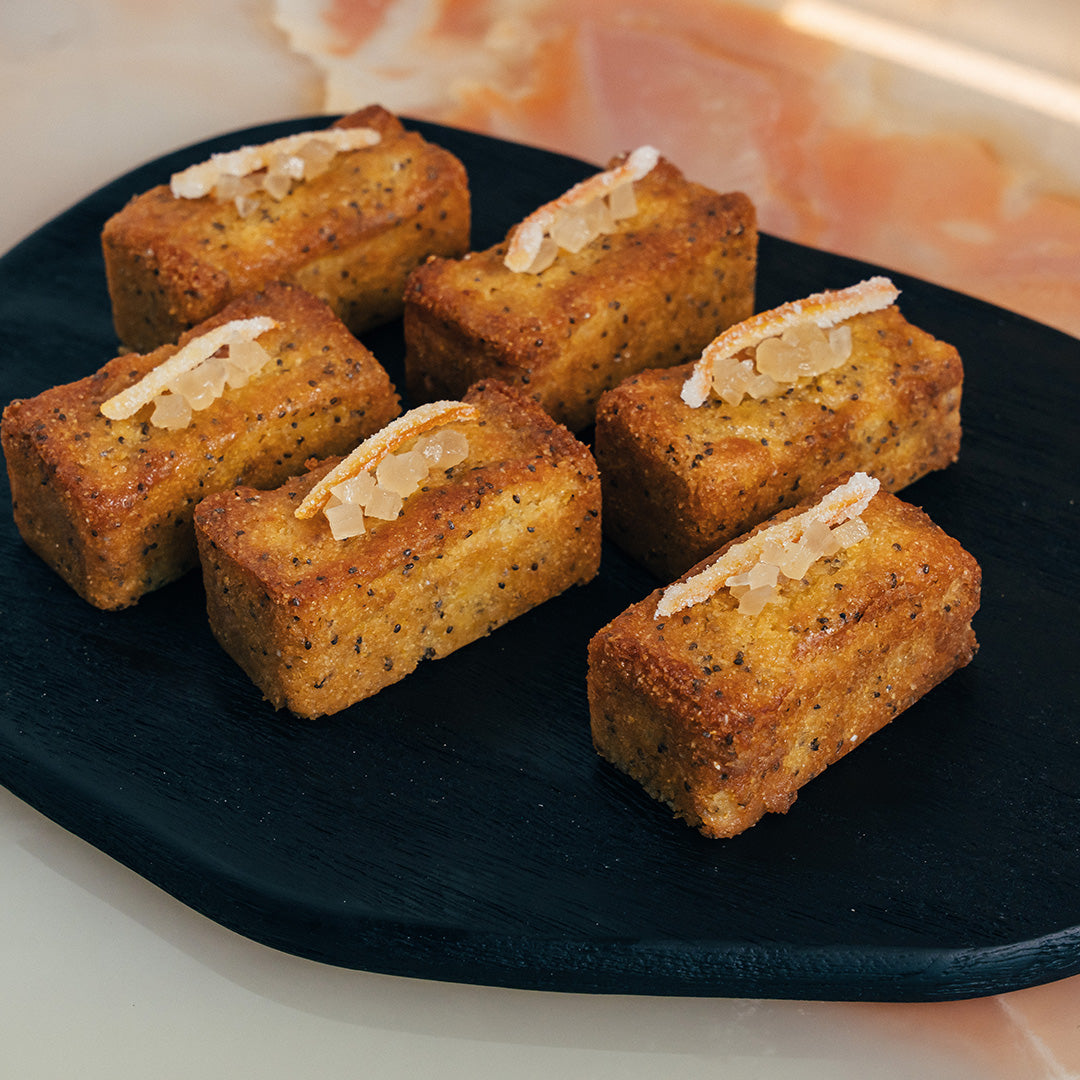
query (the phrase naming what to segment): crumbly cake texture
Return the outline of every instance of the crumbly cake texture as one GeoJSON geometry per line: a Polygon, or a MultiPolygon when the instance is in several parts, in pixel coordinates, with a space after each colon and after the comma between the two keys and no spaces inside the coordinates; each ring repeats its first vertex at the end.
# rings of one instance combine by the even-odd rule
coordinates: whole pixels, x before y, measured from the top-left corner
{"type": "Polygon", "coordinates": [[[306,718],[335,713],[405,677],[423,660],[443,657],[576,584],[585,584],[597,574],[600,557],[600,486],[591,452],[536,404],[505,385],[489,380],[470,389],[464,399],[475,407],[475,418],[448,425],[467,435],[469,454],[458,466],[430,476],[393,521],[369,520],[366,533],[341,541],[334,540],[323,514],[298,519],[294,510],[334,462],[328,461],[272,492],[243,487],[204,499],[195,516],[210,624],[218,640],[273,705],[306,718]]]}
{"type": "Polygon", "coordinates": [[[237,300],[181,338],[181,345],[233,319],[271,316],[278,325],[258,338],[272,360],[242,388],[229,389],[181,430],[169,430],[149,424],[150,404],[125,420],[108,420],[100,411],[101,405],[175,354],[178,346],[164,346],[148,354],[127,354],[113,359],[93,375],[7,405],[0,430],[12,490],[15,521],[26,543],[85,599],[104,610],[122,608],[194,567],[197,559],[192,522],[195,503],[210,492],[244,483],[272,487],[301,470],[308,456],[341,453],[400,413],[399,398],[385,370],[324,303],[293,286],[276,285],[237,300]]]}
{"type": "Polygon", "coordinates": [[[955,462],[961,441],[960,409],[964,368],[956,349],[908,322],[895,305],[845,320],[852,333],[852,353],[846,363],[773,396],[730,405],[715,397],[694,409],[679,397],[694,364],[643,372],[603,395],[597,409],[594,449],[603,478],[605,532],[634,559],[662,578],[672,579],[725,543],[841,472],[862,470],[878,478],[887,491],[897,492],[928,472],[955,462]]]}
{"type": "Polygon", "coordinates": [[[511,233],[501,244],[458,260],[430,259],[410,277],[405,296],[406,389],[415,401],[459,396],[470,383],[481,378],[498,378],[521,388],[574,432],[591,425],[600,393],[643,368],[666,367],[694,358],[723,328],[748,316],[753,309],[757,254],[756,216],[752,202],[741,193],[719,194],[687,180],[664,158],[634,186],[638,213],[618,222],[614,232],[596,239],[574,255],[565,251],[540,274],[512,272],[503,263],[511,233]]]}
{"type": "Polygon", "coordinates": [[[215,313],[234,297],[278,280],[294,283],[329,303],[354,334],[401,315],[404,282],[409,272],[429,254],[458,255],[467,250],[470,230],[470,198],[465,168],[453,155],[404,128],[399,120],[380,106],[371,106],[338,120],[332,127],[370,127],[382,135],[377,145],[338,154],[324,174],[296,184],[281,201],[262,193],[256,211],[243,217],[232,202],[218,200],[213,194],[198,198],[176,198],[165,184],[137,196],[107,222],[101,235],[116,332],[126,347],[145,351],[175,340],[179,334],[215,313]]]}
{"type": "MultiPolygon", "coordinates": [[[[979,605],[981,571],[975,559],[917,508],[879,490],[861,516],[871,532],[866,539],[812,565],[803,579],[781,585],[779,598],[754,617],[740,614],[728,588],[665,619],[655,617],[662,588],[620,614],[590,641],[588,684],[592,736],[597,751],[708,838],[732,837],[754,824],[766,813],[786,813],[800,788],[973,658],[977,646],[970,622],[979,605]]],[[[811,500],[774,517],[781,522],[815,501],[811,500]]],[[[700,572],[731,547],[693,568],[700,572]]]]}

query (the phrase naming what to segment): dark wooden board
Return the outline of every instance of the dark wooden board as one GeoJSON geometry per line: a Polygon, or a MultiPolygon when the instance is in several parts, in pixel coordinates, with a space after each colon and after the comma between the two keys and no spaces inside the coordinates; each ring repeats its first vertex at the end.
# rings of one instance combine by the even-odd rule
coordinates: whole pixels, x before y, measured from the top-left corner
{"type": "MultiPolygon", "coordinates": [[[[1080,737],[1077,724],[1077,396],[1080,344],[1073,338],[967,297],[894,273],[907,317],[958,347],[965,362],[964,443],[959,463],[906,491],[981,561],[985,575],[977,660],[805,789],[788,815],[770,817],[734,841],[705,841],[597,758],[588,739],[585,644],[602,624],[657,583],[608,547],[599,578],[337,716],[311,724],[273,712],[210,636],[197,574],[120,613],[101,613],[83,603],[22,545],[8,514],[0,525],[0,782],[33,806],[215,921],[272,947],[339,966],[449,981],[580,992],[930,1001],[1000,992],[1080,972],[1080,737]]],[[[132,196],[211,152],[305,128],[308,118],[225,135],[150,163],[89,196],[0,259],[0,402],[91,373],[116,352],[97,237],[106,218],[132,196]]],[[[476,248],[496,241],[515,220],[593,170],[594,165],[456,130],[415,124],[466,161],[474,193],[476,248]]],[[[879,269],[766,236],[761,245],[758,308],[865,278],[879,269]]],[[[366,339],[401,385],[401,327],[391,325],[366,339]]]]}

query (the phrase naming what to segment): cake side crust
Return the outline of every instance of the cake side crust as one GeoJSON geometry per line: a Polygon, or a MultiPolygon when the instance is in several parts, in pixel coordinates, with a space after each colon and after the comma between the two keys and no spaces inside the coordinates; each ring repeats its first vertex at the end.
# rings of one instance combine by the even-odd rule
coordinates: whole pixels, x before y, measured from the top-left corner
{"type": "Polygon", "coordinates": [[[469,438],[469,458],[443,475],[432,474],[393,521],[368,521],[368,531],[347,541],[334,541],[321,515],[298,520],[292,512],[333,461],[269,493],[240,489],[204,500],[195,516],[211,626],[220,643],[274,706],[307,718],[336,712],[404,677],[423,660],[443,657],[572,586],[594,578],[601,558],[599,482],[590,452],[532,403],[505,387],[487,381],[465,395],[478,408],[478,420],[453,424],[469,438]]]}
{"type": "Polygon", "coordinates": [[[229,389],[181,430],[158,428],[149,423],[150,406],[126,420],[109,420],[100,413],[101,404],[177,352],[175,346],[114,358],[93,375],[8,404],[0,428],[12,491],[14,519],[26,543],[88,601],[106,610],[124,607],[197,565],[192,522],[194,506],[205,494],[241,483],[272,486],[301,470],[307,456],[340,453],[399,414],[399,399],[383,367],[324,304],[295,287],[277,285],[238,300],[181,339],[184,343],[229,320],[269,315],[280,323],[260,338],[273,360],[243,388],[229,389]]]}
{"type": "Polygon", "coordinates": [[[679,393],[692,366],[640,373],[603,396],[597,410],[595,453],[603,473],[606,533],[635,559],[663,578],[675,577],[722,545],[842,472],[865,470],[895,494],[922,476],[956,461],[961,439],[962,364],[956,349],[909,323],[895,306],[848,320],[853,335],[853,353],[845,365],[770,398],[729,405],[716,398],[693,410],[682,401],[679,393]]]}
{"type": "Polygon", "coordinates": [[[541,274],[515,273],[505,268],[506,241],[458,260],[430,259],[410,277],[405,297],[406,387],[416,401],[459,395],[471,382],[487,376],[502,379],[530,394],[553,416],[576,432],[591,424],[598,396],[627,376],[648,367],[667,367],[693,358],[722,329],[748,316],[753,308],[757,247],[756,217],[752,202],[741,193],[719,194],[685,180],[677,168],[664,160],[635,185],[638,212],[575,254],[564,252],[541,274]]]}
{"type": "Polygon", "coordinates": [[[132,349],[151,350],[214,314],[232,298],[275,281],[295,282],[327,302],[355,334],[401,313],[405,276],[430,253],[457,255],[467,250],[470,227],[470,198],[465,168],[455,156],[403,128],[397,117],[373,105],[338,121],[338,125],[373,127],[382,133],[382,142],[369,148],[339,153],[326,173],[296,185],[280,202],[263,195],[256,211],[243,217],[231,202],[220,202],[212,195],[196,199],[175,198],[166,184],[137,195],[103,226],[102,244],[115,325],[119,339],[132,349]]]}
{"type": "Polygon", "coordinates": [[[780,599],[757,616],[742,615],[726,590],[661,622],[654,619],[660,589],[613,620],[590,643],[588,677],[591,729],[597,751],[706,836],[734,837],[770,812],[786,812],[803,786],[972,659],[977,646],[970,622],[979,605],[980,571],[976,561],[917,508],[881,491],[863,514],[871,537],[812,566],[804,581],[783,586],[780,599]]]}

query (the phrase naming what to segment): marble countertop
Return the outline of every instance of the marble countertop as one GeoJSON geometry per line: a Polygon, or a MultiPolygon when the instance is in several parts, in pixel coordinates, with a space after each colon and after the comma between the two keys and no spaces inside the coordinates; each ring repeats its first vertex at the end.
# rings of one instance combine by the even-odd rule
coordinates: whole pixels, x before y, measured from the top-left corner
{"type": "MultiPolygon", "coordinates": [[[[0,8],[0,126],[6,151],[0,203],[0,253],[97,186],[159,154],[234,128],[378,101],[395,111],[562,150],[595,161],[642,142],[658,143],[697,180],[753,195],[766,231],[890,266],[993,301],[1076,335],[1080,331],[1080,14],[1073,6],[1048,0],[954,3],[729,3],[716,0],[596,1],[585,14],[559,0],[233,0],[139,3],[128,0],[12,0],[0,8]]],[[[333,968],[275,952],[208,921],[0,789],[0,938],[4,943],[0,1030],[6,1074],[19,1077],[357,1076],[640,1076],[809,1077],[1069,1078],[1080,1075],[1080,977],[988,998],[928,1005],[562,995],[427,982],[333,968]]]]}

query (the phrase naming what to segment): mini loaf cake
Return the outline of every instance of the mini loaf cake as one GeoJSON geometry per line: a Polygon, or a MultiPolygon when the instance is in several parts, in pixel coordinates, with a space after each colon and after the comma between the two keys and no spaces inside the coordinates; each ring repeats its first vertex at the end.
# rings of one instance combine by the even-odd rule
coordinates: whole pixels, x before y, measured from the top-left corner
{"type": "Polygon", "coordinates": [[[400,413],[399,399],[385,371],[324,303],[293,286],[275,285],[229,304],[225,310],[182,337],[181,346],[167,345],[145,355],[127,354],[112,360],[93,375],[7,406],[0,429],[13,496],[15,521],[26,543],[88,601],[104,609],[122,608],[195,566],[197,559],[192,523],[193,507],[205,494],[242,483],[273,487],[300,470],[309,454],[341,454],[400,413]]]}
{"type": "Polygon", "coordinates": [[[590,451],[532,402],[505,385],[490,381],[471,388],[463,402],[430,403],[405,414],[338,463],[326,462],[270,493],[242,487],[207,498],[198,507],[196,522],[211,628],[222,645],[273,705],[306,718],[335,713],[408,675],[421,660],[441,658],[570,587],[594,578],[600,559],[600,488],[590,451]]]}
{"type": "Polygon", "coordinates": [[[520,387],[574,432],[591,425],[599,394],[631,374],[649,367],[666,367],[695,357],[722,329],[752,313],[756,271],[757,233],[754,206],[743,194],[719,194],[686,180],[676,167],[646,146],[613,163],[514,227],[504,243],[458,260],[430,259],[411,276],[405,296],[406,389],[417,402],[457,396],[476,378],[494,377],[520,387]]]}
{"type": "Polygon", "coordinates": [[[632,557],[664,579],[675,577],[731,539],[841,472],[866,470],[893,492],[956,460],[961,439],[960,410],[963,370],[957,350],[909,323],[893,303],[899,293],[887,278],[875,278],[848,289],[824,292],[755,316],[721,334],[694,364],[644,372],[604,395],[598,407],[594,448],[604,483],[605,531],[632,557]]]}
{"type": "Polygon", "coordinates": [[[354,334],[400,315],[405,278],[428,254],[457,255],[468,249],[470,205],[466,171],[455,157],[410,131],[382,107],[370,106],[325,128],[223,153],[173,176],[172,181],[137,196],[107,222],[101,237],[116,332],[126,347],[145,351],[170,341],[219,310],[232,298],[277,280],[295,283],[328,302],[354,334]]]}
{"type": "Polygon", "coordinates": [[[602,755],[707,837],[733,837],[769,812],[786,812],[800,788],[971,659],[977,647],[970,622],[979,605],[980,568],[972,557],[917,509],[884,492],[867,474],[858,474],[807,503],[788,510],[699,565],[684,579],[630,607],[595,635],[590,644],[588,686],[593,741],[602,755]]]}

